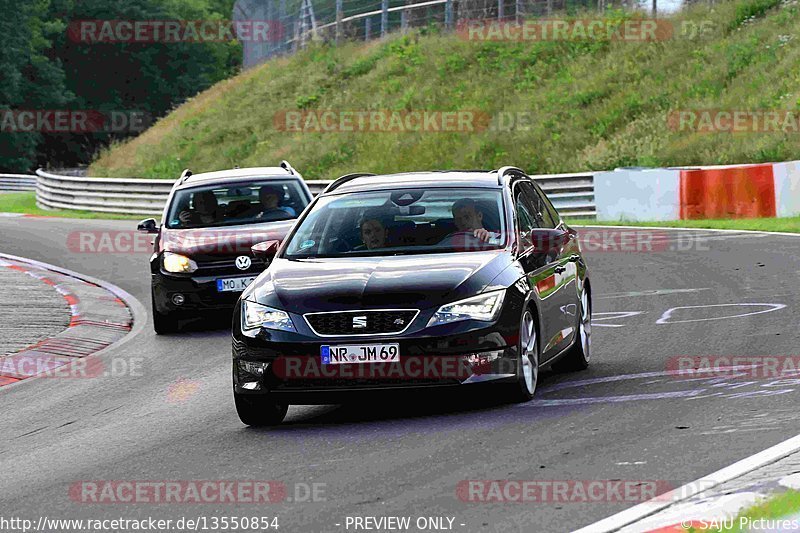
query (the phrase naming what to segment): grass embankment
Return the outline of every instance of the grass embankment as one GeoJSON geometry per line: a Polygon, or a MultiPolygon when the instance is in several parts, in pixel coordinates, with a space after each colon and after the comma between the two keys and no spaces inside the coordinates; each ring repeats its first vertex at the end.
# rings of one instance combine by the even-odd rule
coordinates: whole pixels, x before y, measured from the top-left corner
{"type": "Polygon", "coordinates": [[[101,219],[112,219],[133,220],[147,218],[146,216],[132,215],[120,215],[82,211],[62,210],[47,210],[39,208],[36,204],[35,192],[25,192],[0,193],[0,213],[20,213],[41,216],[72,218],[101,219]]]}
{"type": "MultiPolygon", "coordinates": [[[[493,168],[513,163],[532,173],[569,172],[637,165],[648,166],[718,164],[791,160],[800,156],[799,133],[703,133],[671,130],[666,119],[672,111],[687,109],[760,110],[800,110],[800,40],[795,29],[800,25],[800,6],[788,0],[731,0],[710,6],[695,6],[671,19],[675,37],[655,42],[594,40],[506,42],[478,42],[428,29],[369,43],[350,43],[337,47],[318,45],[289,57],[276,59],[213,87],[190,100],[134,140],[106,149],[92,165],[90,175],[122,177],[175,178],[185,166],[197,172],[241,166],[273,165],[286,158],[309,179],[328,179],[352,171],[392,172],[416,169],[493,168]],[[491,116],[519,113],[528,120],[509,130],[497,127],[466,133],[416,132],[287,132],[275,127],[275,117],[288,110],[476,110],[491,116]]],[[[605,18],[617,21],[635,16],[615,11],[605,18]]]]}
{"type": "Polygon", "coordinates": [[[569,221],[569,225],[582,226],[627,226],[660,227],[693,228],[743,230],[749,230],[796,233],[800,233],[800,217],[789,217],[785,218],[726,219],[710,220],[691,220],[652,222],[604,221],[600,222],[591,220],[577,220],[569,221]]]}

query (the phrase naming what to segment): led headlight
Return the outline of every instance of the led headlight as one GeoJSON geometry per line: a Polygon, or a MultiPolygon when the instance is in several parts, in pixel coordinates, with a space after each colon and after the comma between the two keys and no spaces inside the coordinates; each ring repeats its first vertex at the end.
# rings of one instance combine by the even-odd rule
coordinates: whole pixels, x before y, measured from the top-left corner
{"type": "Polygon", "coordinates": [[[441,307],[434,315],[429,322],[428,327],[463,320],[494,321],[499,314],[505,295],[505,290],[501,290],[483,294],[448,304],[441,307]]]}
{"type": "Polygon", "coordinates": [[[190,273],[196,271],[198,267],[196,263],[188,257],[178,254],[170,252],[164,252],[162,260],[164,269],[168,272],[175,273],[190,273]]]}
{"type": "Polygon", "coordinates": [[[251,301],[242,300],[242,319],[243,329],[250,330],[263,327],[263,328],[281,330],[295,332],[296,330],[290,317],[285,311],[280,310],[262,305],[251,301]]]}

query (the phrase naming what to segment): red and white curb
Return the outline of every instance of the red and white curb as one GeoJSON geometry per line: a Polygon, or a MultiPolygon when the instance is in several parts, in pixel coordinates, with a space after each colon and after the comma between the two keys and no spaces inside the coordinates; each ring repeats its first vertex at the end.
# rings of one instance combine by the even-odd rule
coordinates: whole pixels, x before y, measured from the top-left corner
{"type": "Polygon", "coordinates": [[[13,269],[33,277],[54,288],[65,300],[69,306],[71,316],[69,324],[63,331],[52,337],[40,341],[12,354],[0,358],[0,387],[12,385],[23,380],[40,377],[95,377],[103,374],[103,363],[99,358],[87,359],[117,344],[131,334],[134,329],[141,330],[146,318],[144,308],[134,297],[115,286],[56,266],[5,254],[0,254],[0,267],[13,269]],[[69,371],[78,368],[77,372],[69,371]]]}
{"type": "MultiPolygon", "coordinates": [[[[763,451],[685,485],[578,530],[573,533],[600,533],[620,531],[626,533],[642,532],[657,533],[684,531],[690,527],[700,529],[699,524],[732,517],[744,508],[752,504],[767,495],[770,491],[754,490],[744,490],[730,494],[718,494],[713,497],[708,495],[714,488],[778,461],[788,456],[800,451],[800,434],[763,451]]],[[[788,478],[784,477],[778,482],[786,487],[788,478]]]]}

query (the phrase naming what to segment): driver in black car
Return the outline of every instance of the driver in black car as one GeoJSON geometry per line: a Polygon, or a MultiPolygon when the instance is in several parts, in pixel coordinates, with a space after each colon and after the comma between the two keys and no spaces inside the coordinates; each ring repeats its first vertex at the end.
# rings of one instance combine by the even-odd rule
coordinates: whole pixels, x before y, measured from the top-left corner
{"type": "MultiPolygon", "coordinates": [[[[485,243],[498,235],[485,229],[483,225],[483,213],[477,206],[474,200],[466,198],[455,202],[452,207],[453,218],[458,233],[466,233],[471,232],[471,236],[475,238],[481,242],[485,243]]],[[[450,238],[456,234],[452,234],[447,238],[450,238]]]]}
{"type": "Polygon", "coordinates": [[[266,220],[281,220],[296,216],[294,210],[290,207],[281,207],[280,204],[284,194],[283,187],[278,185],[263,185],[259,191],[260,211],[255,214],[255,218],[266,220]]]}

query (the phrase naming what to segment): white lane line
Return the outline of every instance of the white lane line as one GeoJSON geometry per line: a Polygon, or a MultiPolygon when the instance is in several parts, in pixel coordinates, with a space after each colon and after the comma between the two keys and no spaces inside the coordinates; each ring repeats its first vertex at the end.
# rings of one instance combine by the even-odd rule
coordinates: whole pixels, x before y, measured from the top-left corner
{"type": "Polygon", "coordinates": [[[652,226],[637,226],[615,225],[602,225],[600,226],[590,225],[578,226],[575,227],[596,228],[611,228],[626,229],[649,230],[685,231],[703,231],[717,233],[728,233],[733,234],[737,233],[748,234],[761,234],[785,236],[796,237],[800,237],[800,233],[776,232],[757,230],[714,229],[710,228],[694,228],[674,227],[652,226]]]}
{"type": "Polygon", "coordinates": [[[756,315],[776,311],[785,308],[786,304],[752,303],[737,303],[733,304],[716,304],[693,306],[674,307],[667,310],[656,322],[656,324],[667,324],[686,323],[708,321],[721,320],[756,315]],[[735,306],[751,307],[756,306],[769,308],[758,311],[718,317],[709,317],[696,319],[682,320],[670,320],[674,311],[685,309],[699,309],[725,307],[737,307],[735,306]]]}
{"type": "Polygon", "coordinates": [[[739,461],[729,466],[680,487],[573,532],[574,533],[601,533],[617,531],[624,527],[639,521],[671,506],[688,499],[721,484],[779,460],[800,450],[800,435],[797,435],[763,451],[739,461]]]}
{"type": "Polygon", "coordinates": [[[592,326],[599,327],[610,327],[615,328],[624,327],[624,324],[598,324],[598,322],[608,320],[616,320],[626,318],[643,314],[643,312],[637,311],[624,311],[620,312],[599,312],[593,313],[592,320],[592,326]]]}
{"type": "Polygon", "coordinates": [[[676,294],[697,292],[709,290],[713,290],[710,288],[689,288],[685,289],[655,289],[640,291],[635,291],[619,293],[610,293],[593,296],[593,299],[614,299],[630,297],[647,296],[654,296],[672,294],[676,294]]]}

